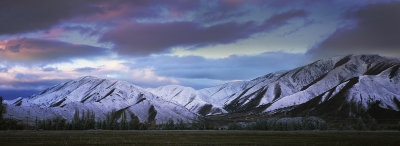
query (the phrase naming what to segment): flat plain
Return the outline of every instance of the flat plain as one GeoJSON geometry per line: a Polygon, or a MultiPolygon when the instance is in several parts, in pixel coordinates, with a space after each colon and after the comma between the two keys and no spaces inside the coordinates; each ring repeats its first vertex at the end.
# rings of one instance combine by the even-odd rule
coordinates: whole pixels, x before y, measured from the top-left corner
{"type": "Polygon", "coordinates": [[[143,131],[118,131],[96,130],[90,130],[86,131],[0,131],[0,146],[11,145],[308,145],[358,145],[366,146],[371,145],[378,145],[382,146],[389,145],[400,145],[400,132],[396,131],[211,131],[207,130],[203,131],[153,131],[149,130],[143,131]]]}

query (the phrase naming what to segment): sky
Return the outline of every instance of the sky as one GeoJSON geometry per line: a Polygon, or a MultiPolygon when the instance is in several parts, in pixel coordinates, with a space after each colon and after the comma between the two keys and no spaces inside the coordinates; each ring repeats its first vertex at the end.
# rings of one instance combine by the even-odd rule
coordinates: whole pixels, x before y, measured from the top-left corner
{"type": "Polygon", "coordinates": [[[27,97],[44,89],[66,81],[84,76],[93,76],[116,80],[124,80],[146,88],[150,88],[173,84],[187,86],[199,89],[233,81],[248,80],[273,72],[292,69],[322,58],[352,54],[375,54],[391,57],[400,57],[400,1],[377,0],[213,0],[60,0],[0,0],[0,95],[7,99],[19,97],[27,97]]]}

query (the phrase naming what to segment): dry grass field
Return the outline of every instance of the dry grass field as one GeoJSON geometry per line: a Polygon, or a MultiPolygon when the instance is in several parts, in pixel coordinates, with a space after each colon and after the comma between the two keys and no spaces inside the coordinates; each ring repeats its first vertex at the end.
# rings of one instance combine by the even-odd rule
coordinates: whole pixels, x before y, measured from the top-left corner
{"type": "Polygon", "coordinates": [[[372,145],[378,145],[382,146],[389,145],[400,145],[400,132],[392,131],[369,132],[349,131],[291,131],[287,132],[271,131],[106,131],[101,130],[97,131],[0,131],[0,146],[11,145],[308,145],[361,145],[365,146],[372,145]]]}

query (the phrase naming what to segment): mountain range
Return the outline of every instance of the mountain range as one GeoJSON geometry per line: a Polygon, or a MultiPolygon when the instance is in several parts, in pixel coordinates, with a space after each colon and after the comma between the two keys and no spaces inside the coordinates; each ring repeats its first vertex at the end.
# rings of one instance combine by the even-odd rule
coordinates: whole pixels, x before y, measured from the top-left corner
{"type": "Polygon", "coordinates": [[[53,86],[27,98],[19,98],[12,100],[6,100],[7,108],[6,116],[22,120],[35,118],[46,119],[60,117],[71,120],[76,110],[93,111],[96,115],[96,119],[104,119],[107,113],[114,111],[135,114],[143,123],[156,113],[155,119],[157,123],[165,123],[168,119],[190,121],[203,116],[225,118],[236,118],[236,120],[250,120],[264,117],[279,116],[318,116],[324,118],[340,119],[362,117],[378,119],[400,119],[400,59],[382,57],[377,55],[350,55],[342,57],[337,57],[319,60],[307,65],[287,71],[283,71],[267,74],[249,81],[237,81],[198,90],[188,87],[176,85],[169,85],[156,88],[143,88],[125,81],[120,81],[105,79],[89,76],[83,77],[53,86]]]}

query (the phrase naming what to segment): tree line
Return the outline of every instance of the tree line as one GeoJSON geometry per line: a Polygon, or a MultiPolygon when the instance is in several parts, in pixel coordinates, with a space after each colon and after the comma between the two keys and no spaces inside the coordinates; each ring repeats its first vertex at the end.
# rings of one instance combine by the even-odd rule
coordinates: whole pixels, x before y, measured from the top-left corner
{"type": "Polygon", "coordinates": [[[105,120],[95,120],[95,113],[91,111],[87,111],[83,110],[82,111],[76,110],[71,122],[67,122],[67,120],[60,117],[57,117],[53,119],[41,120],[36,119],[34,127],[35,129],[50,130],[88,130],[93,129],[116,130],[146,130],[151,126],[150,122],[140,123],[139,118],[132,113],[130,115],[130,120],[127,120],[127,116],[125,112],[122,112],[120,116],[120,121],[117,115],[118,114],[115,110],[107,114],[105,120]]]}

